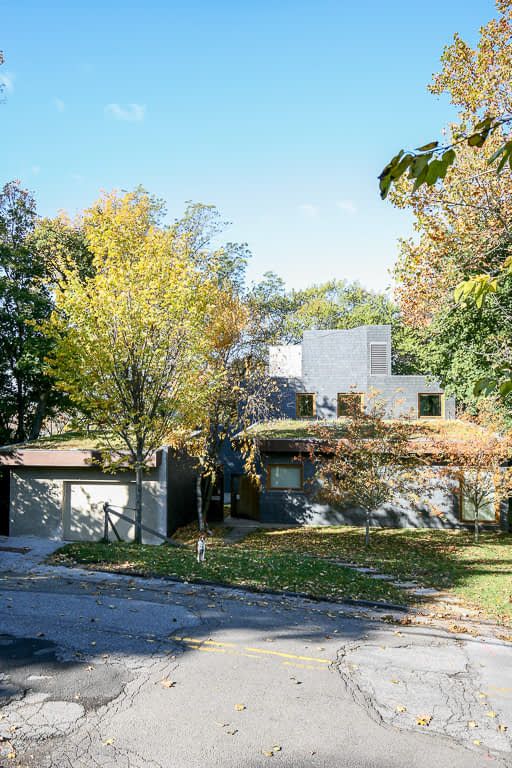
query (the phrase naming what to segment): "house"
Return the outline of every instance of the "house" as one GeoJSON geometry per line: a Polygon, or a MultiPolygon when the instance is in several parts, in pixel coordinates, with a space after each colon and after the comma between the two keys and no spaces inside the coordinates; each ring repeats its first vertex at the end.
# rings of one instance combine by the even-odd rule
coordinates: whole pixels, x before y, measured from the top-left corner
{"type": "MultiPolygon", "coordinates": [[[[106,501],[115,510],[133,519],[135,503],[135,484],[133,472],[126,468],[104,473],[97,464],[99,454],[92,439],[77,438],[69,432],[64,435],[27,444],[0,448],[1,495],[0,504],[2,533],[14,536],[35,535],[47,538],[63,538],[67,540],[100,540],[104,535],[104,521],[103,505],[106,501]]],[[[196,515],[196,470],[193,463],[187,456],[178,454],[163,446],[152,457],[144,477],[142,499],[144,524],[168,537],[180,526],[194,519],[196,515]]],[[[119,518],[115,524],[120,536],[125,540],[134,540],[134,525],[119,518]]],[[[161,539],[143,531],[143,543],[161,543],[161,539]]]]}
{"type": "MultiPolygon", "coordinates": [[[[280,395],[280,413],[282,420],[254,426],[252,432],[259,453],[260,471],[260,488],[231,463],[232,478],[231,511],[234,516],[250,517],[268,523],[333,524],[364,524],[364,512],[358,509],[334,510],[315,501],[313,494],[305,492],[314,482],[314,467],[305,457],[308,451],[307,424],[319,420],[336,420],[346,416],[349,404],[365,408],[365,393],[377,390],[384,401],[390,403],[398,399],[398,406],[388,417],[406,415],[426,424],[432,420],[438,423],[455,420],[455,399],[446,395],[440,385],[421,375],[392,375],[391,327],[373,325],[344,330],[304,331],[302,344],[273,346],[269,347],[269,373],[277,382],[280,395]]],[[[458,487],[443,491],[433,488],[428,499],[442,514],[432,515],[430,506],[426,504],[413,509],[410,503],[405,502],[381,508],[374,514],[374,524],[393,527],[463,527],[472,524],[472,512],[462,502],[458,487]]],[[[482,521],[483,525],[498,526],[508,530],[508,502],[500,502],[485,511],[482,521]]]]}
{"type": "Polygon", "coordinates": [[[363,395],[372,389],[379,390],[383,399],[391,403],[398,389],[402,402],[396,415],[408,414],[418,418],[455,418],[455,400],[451,397],[446,397],[439,383],[428,381],[426,376],[416,375],[392,375],[391,325],[372,325],[343,330],[313,330],[304,332],[302,344],[295,345],[269,346],[269,375],[278,382],[281,394],[281,414],[283,418],[335,419],[345,414],[348,400],[356,398],[364,408],[363,395]]]}

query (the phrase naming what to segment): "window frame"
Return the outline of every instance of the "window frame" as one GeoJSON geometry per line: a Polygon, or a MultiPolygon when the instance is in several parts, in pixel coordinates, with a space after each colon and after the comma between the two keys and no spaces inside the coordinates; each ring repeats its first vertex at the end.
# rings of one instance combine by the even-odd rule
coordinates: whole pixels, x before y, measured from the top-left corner
{"type": "Polygon", "coordinates": [[[431,392],[427,393],[423,392],[417,392],[417,419],[423,419],[436,418],[443,419],[445,410],[445,398],[444,393],[436,392],[431,392]],[[420,402],[420,398],[423,396],[439,396],[441,399],[441,412],[439,416],[427,415],[421,415],[420,402]]]}
{"type": "Polygon", "coordinates": [[[340,414],[340,396],[345,397],[359,397],[360,406],[360,410],[362,413],[364,402],[364,393],[358,392],[338,392],[336,397],[337,409],[337,418],[342,418],[345,416],[342,414],[340,414]]]}
{"type": "MultiPolygon", "coordinates": [[[[494,497],[494,507],[495,517],[494,521],[478,519],[478,525],[500,525],[500,500],[494,497]]],[[[466,525],[474,524],[474,519],[463,519],[463,506],[462,479],[459,479],[459,522],[466,525]]]]}
{"type": "Polygon", "coordinates": [[[298,491],[303,491],[303,467],[301,463],[267,463],[267,490],[272,491],[287,491],[291,490],[298,491]],[[300,477],[300,486],[287,486],[273,487],[271,483],[271,467],[291,468],[299,469],[300,477]]]}
{"type": "Polygon", "coordinates": [[[316,417],[316,393],[311,393],[301,392],[295,394],[295,401],[296,411],[295,415],[296,419],[308,419],[316,417]],[[313,398],[312,403],[312,416],[299,416],[298,401],[301,396],[307,396],[313,398]]]}

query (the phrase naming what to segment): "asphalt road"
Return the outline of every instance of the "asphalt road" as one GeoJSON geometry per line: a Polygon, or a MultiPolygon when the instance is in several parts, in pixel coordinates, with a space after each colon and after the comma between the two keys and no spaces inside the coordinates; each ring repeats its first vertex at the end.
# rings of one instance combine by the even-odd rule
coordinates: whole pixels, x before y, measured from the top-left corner
{"type": "Polygon", "coordinates": [[[32,768],[162,768],[212,766],[255,768],[262,765],[384,768],[512,766],[512,647],[496,639],[452,634],[422,626],[389,624],[382,612],[230,590],[40,566],[40,558],[53,545],[5,540],[0,541],[0,737],[0,767],[25,766],[32,768]],[[8,553],[1,550],[5,542],[31,545],[31,553],[8,553]]]}

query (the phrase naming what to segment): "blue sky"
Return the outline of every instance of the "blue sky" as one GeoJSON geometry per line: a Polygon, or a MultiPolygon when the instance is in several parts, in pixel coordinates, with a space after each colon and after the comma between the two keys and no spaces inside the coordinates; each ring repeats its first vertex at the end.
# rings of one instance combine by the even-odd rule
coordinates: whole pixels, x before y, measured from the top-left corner
{"type": "Polygon", "coordinates": [[[102,189],[131,189],[139,183],[168,202],[169,217],[181,216],[186,200],[214,203],[231,223],[226,239],[248,242],[253,254],[248,278],[258,280],[267,269],[279,273],[291,288],[335,278],[360,281],[365,286],[382,290],[391,283],[388,272],[396,257],[398,237],[412,234],[411,216],[379,200],[376,176],[396,150],[439,136],[439,129],[453,114],[447,99],[434,99],[425,89],[455,31],[475,42],[479,27],[497,14],[490,0],[431,0],[427,5],[403,0],[357,2],[321,0],[166,0],[86,2],[11,0],[3,5],[0,44],[7,61],[0,71],[8,87],[0,109],[1,163],[0,184],[17,177],[36,194],[40,214],[53,216],[60,208],[72,213],[90,205],[102,189]]]}

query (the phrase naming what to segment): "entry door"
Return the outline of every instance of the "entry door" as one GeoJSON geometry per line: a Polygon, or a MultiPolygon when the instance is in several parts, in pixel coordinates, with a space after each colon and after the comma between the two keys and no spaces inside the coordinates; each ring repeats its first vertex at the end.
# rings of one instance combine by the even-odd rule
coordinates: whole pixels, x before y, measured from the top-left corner
{"type": "MultiPolygon", "coordinates": [[[[103,538],[104,530],[104,517],[103,506],[106,501],[115,511],[124,514],[133,519],[135,503],[135,483],[70,482],[66,483],[65,494],[64,521],[64,537],[69,540],[76,541],[97,541],[103,538]]],[[[113,516],[114,523],[122,539],[132,541],[134,537],[134,525],[113,516]]],[[[109,538],[113,539],[113,533],[109,529],[109,538]]]]}

